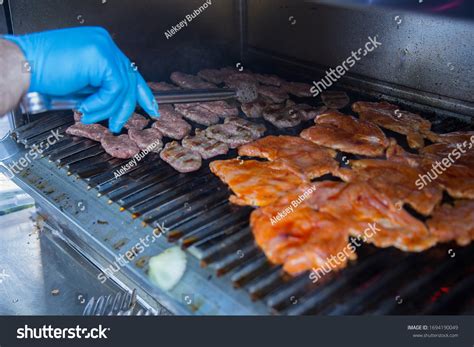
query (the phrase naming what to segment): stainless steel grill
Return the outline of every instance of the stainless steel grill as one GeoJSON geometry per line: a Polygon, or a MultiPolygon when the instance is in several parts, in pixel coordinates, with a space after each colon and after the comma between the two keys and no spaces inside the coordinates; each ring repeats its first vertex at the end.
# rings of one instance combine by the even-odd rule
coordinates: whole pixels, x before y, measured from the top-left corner
{"type": "MultiPolygon", "coordinates": [[[[176,242],[190,254],[191,269],[196,277],[187,288],[173,293],[173,300],[180,302],[178,306],[168,307],[176,313],[189,312],[201,313],[244,314],[266,313],[294,315],[303,314],[362,314],[473,313],[474,266],[468,261],[474,246],[460,248],[450,244],[440,246],[420,254],[409,254],[393,249],[377,249],[367,244],[358,251],[359,259],[342,271],[330,274],[314,285],[305,273],[293,279],[282,273],[281,267],[270,264],[255,244],[248,224],[251,208],[235,206],[228,202],[229,189],[210,172],[207,160],[198,172],[180,175],[154,154],[149,155],[133,169],[116,179],[113,172],[127,162],[106,155],[99,143],[67,136],[43,153],[44,157],[36,165],[43,165],[68,184],[89,189],[80,198],[89,202],[92,198],[100,209],[86,211],[82,216],[76,211],[75,216],[92,220],[98,218],[90,237],[94,242],[89,246],[98,253],[106,249],[113,257],[123,253],[135,244],[139,236],[163,226],[169,229],[161,248],[176,242]],[[114,211],[120,229],[115,229],[107,211],[114,211]],[[193,292],[192,305],[184,304],[180,297],[193,292]],[[187,307],[185,311],[178,310],[179,305],[187,307]]],[[[38,120],[16,129],[13,136],[28,148],[44,140],[54,128],[62,132],[72,123],[72,115],[64,112],[46,115],[48,122],[38,120]]],[[[156,297],[146,278],[147,260],[160,249],[153,245],[123,270],[125,277],[148,293],[150,306],[156,297]]],[[[63,191],[57,177],[52,181],[38,176],[38,168],[22,173],[21,180],[51,194],[56,205],[74,197],[63,191]]],[[[469,130],[473,128],[471,124],[458,119],[427,114],[435,131],[469,130]]],[[[283,133],[295,135],[312,123],[308,122],[299,127],[285,131],[279,130],[266,123],[270,134],[283,133]]],[[[390,136],[406,147],[404,137],[388,132],[390,136]]],[[[361,95],[350,93],[351,102],[368,99],[361,95]]],[[[236,157],[235,149],[224,157],[236,157]]],[[[339,158],[349,154],[339,153],[339,158]]],[[[349,107],[344,112],[351,113],[349,107]]]]}

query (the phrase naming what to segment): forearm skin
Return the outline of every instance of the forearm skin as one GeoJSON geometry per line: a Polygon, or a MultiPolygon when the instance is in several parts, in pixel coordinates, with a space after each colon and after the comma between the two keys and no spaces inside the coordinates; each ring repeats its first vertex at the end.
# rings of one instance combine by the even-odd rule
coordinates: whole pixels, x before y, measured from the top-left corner
{"type": "Polygon", "coordinates": [[[23,53],[19,47],[12,42],[0,38],[0,116],[4,115],[13,109],[17,106],[21,98],[28,91],[31,76],[29,65],[25,58],[23,53]]]}

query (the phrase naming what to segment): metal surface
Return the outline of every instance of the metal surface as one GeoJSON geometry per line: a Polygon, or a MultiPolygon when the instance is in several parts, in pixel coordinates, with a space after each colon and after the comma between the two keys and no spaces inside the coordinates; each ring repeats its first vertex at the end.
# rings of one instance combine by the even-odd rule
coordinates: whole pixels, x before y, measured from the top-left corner
{"type": "MultiPolygon", "coordinates": [[[[137,288],[139,297],[152,309],[159,301],[175,314],[388,314],[400,312],[417,313],[432,309],[434,302],[436,314],[446,312],[448,307],[432,299],[444,287],[462,293],[453,301],[467,303],[474,298],[468,293],[472,286],[470,279],[474,274],[474,268],[469,266],[469,257],[474,247],[457,248],[452,245],[442,245],[420,254],[409,254],[393,249],[380,249],[367,245],[358,250],[359,259],[341,272],[328,274],[322,283],[312,284],[307,273],[291,279],[283,273],[280,266],[271,265],[255,244],[248,224],[251,208],[235,206],[228,202],[229,190],[220,180],[209,172],[208,161],[204,161],[204,167],[196,173],[178,174],[162,161],[150,155],[133,170],[118,178],[113,173],[127,161],[113,159],[99,150],[92,155],[83,155],[96,146],[92,141],[67,138],[44,153],[44,159],[36,161],[16,178],[27,189],[34,190],[36,195],[49,202],[50,214],[63,221],[65,236],[104,271],[120,255],[133,248],[142,236],[153,233],[160,237],[133,261],[114,274],[114,279],[125,288],[137,288]],[[152,285],[146,276],[147,260],[168,247],[175,242],[188,251],[188,266],[185,275],[178,285],[169,292],[164,292],[152,285]],[[77,210],[77,201],[87,208],[83,211],[77,210]],[[456,257],[452,258],[449,250],[455,248],[456,257]],[[456,289],[460,282],[464,289],[456,289]],[[397,304],[403,298],[404,305],[397,304]]],[[[454,118],[426,114],[435,131],[471,130],[473,126],[454,118]]],[[[41,137],[27,127],[16,130],[18,141],[29,147],[41,137]]],[[[308,122],[299,127],[286,130],[278,130],[267,123],[269,134],[278,132],[295,135],[312,123],[308,122]]],[[[404,138],[391,133],[402,145],[406,145],[404,138]]],[[[363,96],[351,94],[351,101],[360,100],[363,96]]],[[[462,314],[464,306],[460,305],[456,312],[462,314]]],[[[40,133],[47,131],[49,127],[35,130],[40,133]]],[[[62,114],[64,124],[71,120],[62,114]]],[[[237,155],[233,150],[228,157],[237,155]]],[[[351,113],[349,107],[342,112],[351,113]]]]}
{"type": "MultiPolygon", "coordinates": [[[[237,95],[235,89],[216,89],[175,90],[169,91],[153,92],[156,100],[159,104],[190,103],[234,99],[237,95]]],[[[64,98],[52,97],[35,92],[30,92],[23,97],[20,105],[23,113],[32,115],[49,111],[56,111],[77,109],[80,104],[84,99],[84,95],[70,96],[64,98]]]]}

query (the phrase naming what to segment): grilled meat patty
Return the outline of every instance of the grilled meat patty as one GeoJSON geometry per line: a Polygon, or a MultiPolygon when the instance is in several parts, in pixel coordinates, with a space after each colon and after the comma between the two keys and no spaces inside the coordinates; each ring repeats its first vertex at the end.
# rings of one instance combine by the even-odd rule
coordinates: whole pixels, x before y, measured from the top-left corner
{"type": "Polygon", "coordinates": [[[175,107],[176,111],[180,113],[184,117],[196,123],[203,125],[209,126],[215,124],[219,122],[219,116],[197,103],[191,104],[176,104],[175,107]]]}
{"type": "Polygon", "coordinates": [[[262,84],[267,85],[279,87],[284,83],[285,83],[285,81],[279,77],[275,75],[259,74],[255,74],[255,77],[258,82],[262,84]]]}
{"type": "Polygon", "coordinates": [[[208,81],[215,84],[219,84],[223,83],[226,78],[233,74],[237,72],[235,69],[229,68],[223,68],[221,69],[205,69],[201,70],[198,72],[198,76],[204,80],[208,81]]]}
{"type": "Polygon", "coordinates": [[[111,134],[108,134],[103,137],[101,141],[101,145],[108,154],[114,157],[122,159],[127,159],[131,158],[140,152],[140,148],[132,141],[128,135],[123,135],[115,136],[111,134]]]}
{"type": "Polygon", "coordinates": [[[208,127],[205,131],[207,137],[227,144],[231,148],[236,148],[241,145],[252,141],[255,139],[253,133],[249,130],[242,127],[234,123],[226,123],[224,124],[218,124],[208,127]]]}
{"type": "Polygon", "coordinates": [[[324,104],[329,108],[337,109],[341,109],[348,105],[350,101],[350,100],[348,96],[345,92],[339,91],[325,91],[321,93],[321,98],[324,104]]]}
{"type": "Polygon", "coordinates": [[[173,141],[166,144],[160,155],[161,158],[176,170],[182,173],[186,173],[196,171],[201,167],[202,162],[201,157],[199,153],[187,148],[182,147],[177,141],[173,141]]]}
{"type": "Polygon", "coordinates": [[[181,118],[181,114],[176,111],[170,106],[166,108],[162,107],[160,110],[160,117],[153,123],[152,127],[160,131],[163,135],[163,136],[178,140],[183,138],[190,133],[192,129],[191,125],[181,118]]]}
{"type": "Polygon", "coordinates": [[[390,143],[382,131],[377,125],[370,122],[354,118],[354,117],[331,110],[317,117],[315,121],[316,125],[307,129],[303,130],[300,136],[317,144],[350,153],[371,156],[381,156],[390,143]]]}
{"type": "Polygon", "coordinates": [[[281,86],[283,90],[284,90],[288,93],[298,97],[311,97],[312,95],[310,89],[311,91],[312,86],[309,84],[297,82],[283,82],[281,86]]]}
{"type": "Polygon", "coordinates": [[[66,133],[70,135],[87,138],[96,141],[100,142],[105,135],[110,134],[109,130],[105,127],[99,124],[89,124],[75,123],[66,129],[66,133]]]}
{"type": "Polygon", "coordinates": [[[154,91],[158,91],[156,92],[162,91],[179,90],[180,88],[172,84],[165,82],[147,82],[148,86],[154,91]]]}
{"type": "Polygon", "coordinates": [[[209,138],[205,135],[205,131],[196,128],[195,132],[195,136],[189,136],[185,137],[182,141],[182,147],[187,148],[199,153],[203,159],[208,159],[220,155],[226,154],[229,149],[228,145],[219,141],[209,138]]]}
{"type": "Polygon", "coordinates": [[[173,72],[169,78],[177,85],[183,88],[188,89],[199,89],[216,88],[215,84],[208,82],[204,81],[200,78],[196,76],[187,74],[180,72],[173,72]]]}
{"type": "Polygon", "coordinates": [[[135,113],[133,113],[124,126],[127,129],[136,129],[141,130],[145,128],[148,125],[149,121],[147,118],[139,114],[135,113]]]}
{"type": "Polygon", "coordinates": [[[259,85],[258,88],[258,93],[265,99],[269,100],[274,103],[282,103],[289,98],[289,96],[285,90],[281,88],[273,86],[259,85]]]}
{"type": "Polygon", "coordinates": [[[263,136],[266,130],[266,127],[262,124],[258,124],[239,117],[229,117],[225,119],[224,124],[232,123],[242,128],[250,131],[253,134],[254,140],[263,136]]]}
{"type": "Polygon", "coordinates": [[[144,130],[134,129],[130,129],[128,132],[130,139],[135,142],[138,147],[142,150],[148,150],[155,153],[159,153],[163,147],[163,142],[161,141],[162,135],[160,131],[154,128],[149,128],[144,130]]]}

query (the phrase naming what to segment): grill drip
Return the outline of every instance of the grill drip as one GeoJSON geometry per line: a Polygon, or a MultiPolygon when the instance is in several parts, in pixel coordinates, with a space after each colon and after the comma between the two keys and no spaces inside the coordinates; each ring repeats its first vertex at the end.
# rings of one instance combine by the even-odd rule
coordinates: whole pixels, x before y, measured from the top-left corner
{"type": "MultiPolygon", "coordinates": [[[[189,174],[179,174],[152,153],[136,166],[117,179],[113,173],[128,161],[112,158],[104,152],[100,145],[94,142],[65,135],[63,139],[46,150],[42,160],[49,160],[57,165],[58,170],[63,170],[83,181],[100,196],[107,196],[109,204],[115,204],[124,211],[123,218],[139,218],[143,224],[156,228],[163,224],[171,231],[166,235],[169,241],[178,244],[199,260],[202,266],[210,267],[231,290],[242,290],[247,292],[254,301],[263,301],[269,313],[290,315],[309,314],[419,314],[474,313],[474,267],[470,258],[474,250],[474,245],[456,249],[456,256],[451,258],[448,250],[455,247],[451,244],[441,245],[420,254],[409,254],[393,249],[378,249],[370,245],[364,245],[358,251],[359,260],[340,272],[328,274],[314,285],[305,273],[292,279],[282,272],[281,267],[270,264],[255,244],[248,224],[251,208],[235,206],[228,202],[229,189],[209,171],[208,161],[203,161],[203,167],[197,172],[189,174]]],[[[48,116],[47,123],[40,119],[15,130],[13,136],[21,143],[28,147],[43,141],[54,128],[63,132],[73,121],[71,113],[59,112],[48,116]]],[[[443,132],[472,129],[472,125],[464,123],[458,119],[428,116],[434,131],[443,132]]],[[[310,126],[312,122],[306,122],[302,126],[289,130],[279,130],[266,123],[268,134],[281,134],[298,135],[302,129],[310,126]]],[[[405,139],[397,134],[386,132],[406,148],[405,139]]],[[[233,150],[227,155],[216,159],[235,157],[237,152],[233,150]]],[[[349,94],[352,102],[367,99],[349,94]]],[[[348,114],[352,113],[349,108],[341,111],[348,114]]]]}

